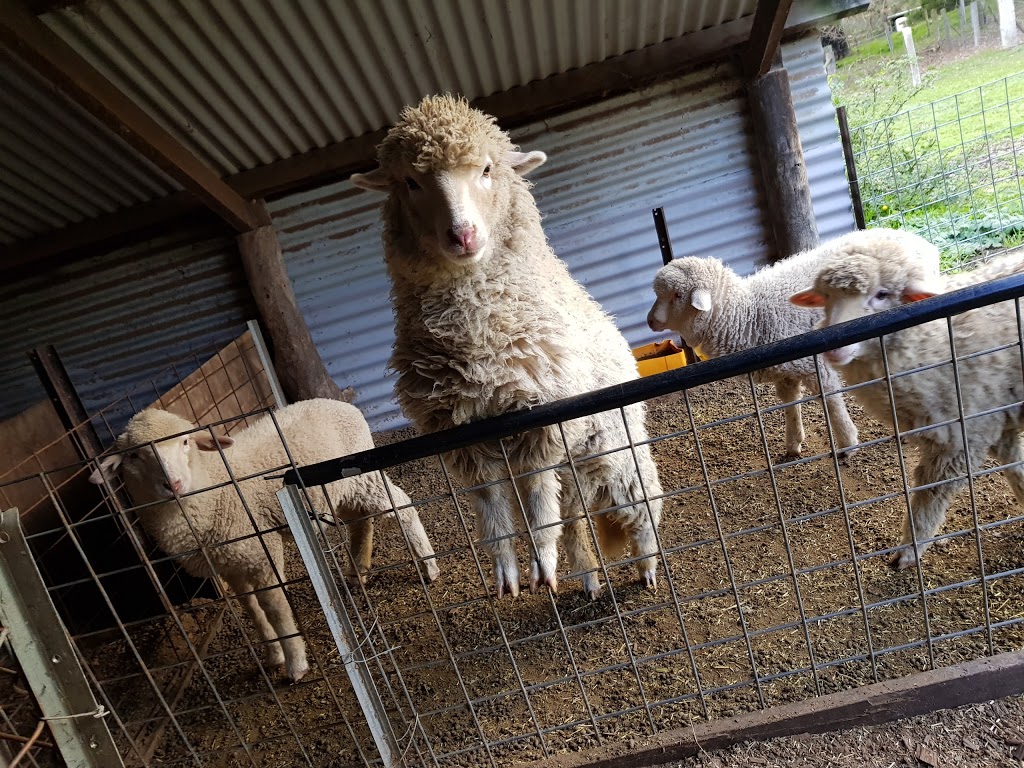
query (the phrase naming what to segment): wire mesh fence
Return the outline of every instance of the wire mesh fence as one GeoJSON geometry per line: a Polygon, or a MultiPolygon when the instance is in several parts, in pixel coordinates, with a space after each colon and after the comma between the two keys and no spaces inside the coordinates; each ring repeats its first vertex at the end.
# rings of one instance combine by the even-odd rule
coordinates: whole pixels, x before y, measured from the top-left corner
{"type": "MultiPolygon", "coordinates": [[[[1020,648],[1024,639],[1021,507],[1002,478],[1022,472],[1023,461],[982,463],[928,485],[965,484],[919,567],[893,571],[887,561],[901,550],[901,523],[921,487],[913,472],[925,428],[875,423],[856,407],[858,388],[899,386],[900,380],[939,371],[951,381],[946,394],[958,415],[937,428],[969,424],[998,412],[1019,413],[1024,385],[1019,302],[1024,280],[1017,277],[724,358],[439,434],[414,437],[409,430],[377,436],[378,448],[297,470],[282,432],[276,428],[282,450],[251,476],[232,465],[230,449],[218,455],[235,475],[227,491],[245,496],[245,484],[302,480],[308,507],[322,509],[323,483],[345,477],[387,475],[412,500],[432,542],[441,577],[432,583],[405,530],[383,529],[365,583],[351,574],[352,535],[320,513],[309,518],[319,535],[312,558],[288,545],[278,581],[246,594],[178,586],[177,559],[154,547],[131,522],[148,511],[115,487],[107,496],[84,497],[59,484],[69,469],[45,465],[25,482],[40,484],[54,513],[49,529],[30,532],[36,549],[66,538],[85,575],[46,574],[53,596],[86,582],[98,593],[102,620],[71,635],[98,700],[110,711],[110,725],[126,765],[511,765],[804,699],[1020,648]],[[497,599],[489,557],[471,506],[473,495],[497,489],[521,509],[524,476],[558,472],[565,493],[582,495],[577,472],[594,456],[580,455],[495,478],[484,487],[461,488],[451,467],[451,451],[480,442],[506,459],[510,439],[543,428],[558,436],[574,420],[595,412],[618,413],[646,401],[649,440],[663,491],[644,489],[623,504],[567,509],[556,527],[594,551],[603,592],[595,601],[582,588],[584,573],[560,568],[557,594],[545,589],[497,599]],[[1011,338],[993,338],[967,351],[951,345],[949,356],[844,390],[861,435],[856,454],[838,452],[819,395],[801,398],[807,434],[803,456],[785,456],[784,407],[759,382],[758,370],[860,339],[870,339],[999,300],[1016,317],[1011,338]],[[312,669],[294,685],[266,657],[273,640],[252,623],[246,603],[284,583],[312,669]],[[604,520],[632,505],[645,508],[660,497],[663,507],[655,553],[610,550],[601,534],[604,520]],[[964,369],[982,370],[1000,355],[1018,361],[1019,388],[992,397],[976,412],[960,394],[964,369]],[[112,564],[105,550],[88,548],[88,522],[105,517],[116,523],[138,558],[134,565],[112,564]],[[120,594],[145,587],[158,594],[160,609],[133,616],[119,604],[120,594]],[[636,574],[646,554],[655,554],[658,589],[644,588],[636,574]],[[375,710],[353,691],[353,670],[372,686],[375,710]],[[337,619],[352,642],[337,645],[337,619]]],[[[193,406],[189,417],[220,435],[269,410],[267,400],[229,412],[193,406]]],[[[246,536],[204,542],[191,553],[215,560],[215,550],[252,540],[268,555],[286,526],[254,524],[246,536]]],[[[506,533],[528,574],[541,529],[522,526],[506,533]]],[[[611,451],[635,459],[638,444],[627,439],[611,451]]],[[[182,381],[181,399],[206,389],[182,381]]],[[[96,464],[79,460],[72,468],[80,478],[96,464]]],[[[176,399],[157,393],[131,403],[176,399]]],[[[396,491],[390,505],[407,506],[396,491]]]]}
{"type": "Polygon", "coordinates": [[[859,190],[867,225],[909,228],[940,246],[946,268],[958,267],[980,256],[1024,243],[1024,188],[1020,179],[1024,164],[1024,72],[918,106],[885,118],[852,127],[851,136],[859,190]]]}

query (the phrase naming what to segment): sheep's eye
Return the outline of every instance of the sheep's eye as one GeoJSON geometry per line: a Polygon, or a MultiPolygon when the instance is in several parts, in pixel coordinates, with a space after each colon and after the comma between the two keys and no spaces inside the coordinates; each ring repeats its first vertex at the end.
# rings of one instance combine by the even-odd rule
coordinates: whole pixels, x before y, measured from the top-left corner
{"type": "Polygon", "coordinates": [[[491,165],[489,164],[485,166],[485,167],[482,174],[484,178],[486,178],[490,177],[491,169],[491,165]]]}
{"type": "Polygon", "coordinates": [[[890,292],[884,289],[879,289],[876,293],[874,297],[877,300],[883,300],[889,298],[890,292]]]}
{"type": "Polygon", "coordinates": [[[676,292],[675,295],[675,299],[678,300],[682,300],[684,295],[680,292],[676,292]]]}
{"type": "Polygon", "coordinates": [[[405,181],[407,188],[411,191],[415,191],[421,188],[419,184],[411,177],[406,177],[405,181]]]}

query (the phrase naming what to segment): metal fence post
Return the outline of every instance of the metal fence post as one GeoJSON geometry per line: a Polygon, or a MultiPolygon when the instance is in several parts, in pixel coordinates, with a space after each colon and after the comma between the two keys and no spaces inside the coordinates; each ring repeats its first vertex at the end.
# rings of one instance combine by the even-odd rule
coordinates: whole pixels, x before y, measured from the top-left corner
{"type": "Polygon", "coordinates": [[[288,403],[268,350],[265,340],[257,320],[248,320],[246,325],[253,339],[258,356],[262,364],[275,400],[275,405],[279,408],[285,407],[288,403]]]}
{"type": "Polygon", "coordinates": [[[386,768],[402,765],[401,753],[386,710],[367,667],[367,663],[346,610],[339,590],[320,545],[319,537],[306,510],[302,494],[296,485],[286,485],[277,495],[292,534],[324,613],[336,645],[378,751],[386,768]]]}
{"type": "Polygon", "coordinates": [[[120,768],[123,764],[104,719],[107,712],[95,699],[34,561],[20,525],[18,510],[0,511],[0,621],[8,630],[8,638],[61,754],[68,768],[120,768]]]}

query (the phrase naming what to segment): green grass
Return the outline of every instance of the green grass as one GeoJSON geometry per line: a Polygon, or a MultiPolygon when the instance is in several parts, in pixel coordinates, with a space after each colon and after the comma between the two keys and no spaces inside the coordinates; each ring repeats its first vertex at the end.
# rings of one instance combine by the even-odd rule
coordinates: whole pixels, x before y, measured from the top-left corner
{"type": "Polygon", "coordinates": [[[985,50],[968,59],[937,64],[934,56],[922,56],[923,86],[912,88],[904,55],[889,53],[884,38],[860,49],[862,56],[840,69],[832,79],[834,100],[847,106],[868,225],[905,227],[920,232],[939,245],[949,266],[990,248],[1016,246],[1024,237],[1024,137],[1024,46],[1009,50],[985,50]],[[862,54],[880,47],[882,52],[871,57],[862,54]]]}

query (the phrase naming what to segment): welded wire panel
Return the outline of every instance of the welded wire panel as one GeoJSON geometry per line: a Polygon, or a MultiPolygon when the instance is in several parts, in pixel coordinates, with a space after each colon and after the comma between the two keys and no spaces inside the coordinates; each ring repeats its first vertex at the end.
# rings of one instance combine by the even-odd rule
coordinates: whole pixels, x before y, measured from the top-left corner
{"type": "MultiPolygon", "coordinates": [[[[648,401],[649,444],[660,474],[664,510],[658,533],[658,590],[638,584],[636,552],[599,555],[597,571],[605,593],[592,602],[567,563],[567,534],[563,532],[558,594],[527,591],[530,564],[541,529],[511,531],[522,571],[523,593],[497,600],[487,539],[481,539],[470,499],[483,488],[463,488],[448,456],[441,454],[391,467],[388,473],[413,497],[437,551],[443,577],[429,588],[405,565],[376,568],[365,586],[353,591],[354,604],[382,660],[382,683],[404,691],[396,733],[408,733],[405,744],[443,765],[508,765],[800,700],[1020,648],[1024,635],[1020,525],[1023,513],[1003,475],[1022,470],[990,459],[967,472],[941,479],[962,486],[920,566],[896,571],[888,563],[902,548],[902,521],[928,490],[916,480],[921,438],[945,427],[968,434],[968,450],[986,451],[970,439],[972,423],[996,413],[1019,413],[1022,403],[1010,395],[978,411],[960,394],[977,375],[1021,356],[1019,322],[1005,338],[966,340],[953,334],[943,353],[922,360],[923,367],[894,364],[887,378],[845,388],[845,396],[861,436],[855,453],[839,452],[819,395],[807,392],[801,403],[806,435],[801,457],[786,455],[785,408],[760,373],[723,379],[648,401]],[[953,417],[912,429],[900,420],[904,387],[921,375],[948,381],[946,409],[953,417]],[[895,404],[896,418],[878,422],[857,404],[868,388],[881,389],[895,404]]],[[[597,504],[583,522],[596,552],[602,519],[616,510],[597,504]]],[[[524,477],[511,472],[494,480],[520,506],[524,498],[511,483],[524,477]]],[[[594,457],[580,456],[555,468],[569,476],[562,493],[573,491],[574,469],[594,457]]],[[[507,456],[515,438],[490,443],[492,454],[507,456]]],[[[381,436],[388,443],[413,437],[410,430],[381,436]]],[[[380,548],[384,561],[402,561],[388,552],[394,541],[380,548]]]]}
{"type": "Polygon", "coordinates": [[[1024,188],[1020,179],[1024,163],[1024,74],[1017,74],[870,122],[852,127],[851,134],[860,191],[868,226],[910,228],[939,246],[945,256],[943,267],[954,268],[1024,241],[1024,188]]]}

